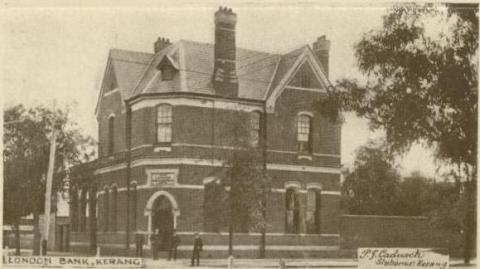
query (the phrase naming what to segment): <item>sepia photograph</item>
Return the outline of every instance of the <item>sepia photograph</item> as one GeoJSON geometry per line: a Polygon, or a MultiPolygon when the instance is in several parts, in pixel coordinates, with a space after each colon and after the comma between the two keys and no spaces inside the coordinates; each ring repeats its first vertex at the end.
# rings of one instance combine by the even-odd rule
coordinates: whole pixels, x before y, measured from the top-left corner
{"type": "Polygon", "coordinates": [[[420,269],[477,268],[477,153],[478,120],[479,4],[475,2],[311,1],[215,1],[50,1],[1,1],[0,13],[0,106],[3,110],[2,125],[2,264],[5,268],[303,268],[420,269]]]}

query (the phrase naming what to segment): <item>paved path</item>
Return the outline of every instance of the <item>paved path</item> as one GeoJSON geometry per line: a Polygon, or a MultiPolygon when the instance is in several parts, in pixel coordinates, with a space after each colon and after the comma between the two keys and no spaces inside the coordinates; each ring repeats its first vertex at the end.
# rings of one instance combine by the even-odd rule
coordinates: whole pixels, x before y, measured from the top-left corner
{"type": "MultiPolygon", "coordinates": [[[[353,259],[286,259],[284,260],[286,267],[284,268],[327,268],[346,269],[357,268],[357,261],[353,259]]],[[[279,268],[279,259],[238,259],[234,261],[234,268],[250,269],[253,268],[279,268]]],[[[147,268],[183,268],[190,267],[190,260],[185,259],[174,261],[158,260],[154,260],[147,258],[145,262],[147,268]]],[[[227,268],[227,259],[205,259],[201,261],[201,266],[191,268],[227,268]]],[[[464,265],[462,261],[458,260],[451,260],[450,268],[457,269],[476,268],[475,263],[475,259],[470,266],[464,265]]]]}

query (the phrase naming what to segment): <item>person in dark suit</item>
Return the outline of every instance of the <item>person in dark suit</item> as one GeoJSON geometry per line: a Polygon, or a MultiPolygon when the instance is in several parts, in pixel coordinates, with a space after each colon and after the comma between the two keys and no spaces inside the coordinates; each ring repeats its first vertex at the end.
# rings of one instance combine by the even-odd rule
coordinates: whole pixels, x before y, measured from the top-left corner
{"type": "Polygon", "coordinates": [[[154,235],[153,233],[151,236],[151,242],[153,259],[156,260],[158,259],[158,255],[160,244],[160,238],[159,229],[155,229],[154,235]]]}
{"type": "Polygon", "coordinates": [[[144,239],[144,235],[140,233],[136,233],[135,235],[136,251],[136,256],[139,257],[143,257],[143,251],[144,239]]]}
{"type": "Polygon", "coordinates": [[[202,251],[203,247],[203,242],[198,233],[195,233],[195,237],[193,245],[193,251],[191,261],[191,266],[194,266],[194,262],[196,259],[196,265],[199,266],[200,256],[200,252],[202,251]]]}
{"type": "Polygon", "coordinates": [[[169,255],[168,260],[171,260],[173,254],[173,260],[176,260],[177,254],[177,248],[181,241],[179,236],[176,233],[176,231],[173,231],[172,237],[170,241],[169,251],[169,255]]]}

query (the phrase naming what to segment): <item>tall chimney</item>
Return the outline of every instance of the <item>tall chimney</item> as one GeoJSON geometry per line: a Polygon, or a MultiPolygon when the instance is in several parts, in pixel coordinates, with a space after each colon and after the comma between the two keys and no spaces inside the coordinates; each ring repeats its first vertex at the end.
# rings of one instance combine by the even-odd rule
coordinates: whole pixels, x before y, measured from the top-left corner
{"type": "Polygon", "coordinates": [[[212,79],[215,92],[219,95],[227,97],[238,97],[238,79],[236,73],[236,56],[235,33],[235,27],[237,19],[236,14],[229,8],[220,7],[218,11],[215,12],[214,21],[215,19],[215,33],[214,56],[214,71],[212,79]]]}
{"type": "Polygon", "coordinates": [[[154,53],[157,53],[170,45],[171,45],[170,40],[166,38],[162,38],[160,36],[154,44],[154,53]]]}
{"type": "Polygon", "coordinates": [[[330,41],[326,39],[326,35],[321,35],[323,36],[318,37],[316,41],[316,42],[313,43],[313,50],[316,55],[319,59],[325,71],[327,78],[329,77],[329,55],[330,41]]]}

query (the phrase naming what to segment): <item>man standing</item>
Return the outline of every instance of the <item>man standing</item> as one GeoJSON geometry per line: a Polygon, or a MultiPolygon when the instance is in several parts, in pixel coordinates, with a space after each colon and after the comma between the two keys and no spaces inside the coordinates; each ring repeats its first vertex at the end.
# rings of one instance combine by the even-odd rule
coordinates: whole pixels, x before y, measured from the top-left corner
{"type": "Polygon", "coordinates": [[[143,257],[143,251],[144,239],[144,235],[140,233],[136,233],[135,235],[136,249],[136,256],[139,257],[143,257]]]}
{"type": "Polygon", "coordinates": [[[177,248],[181,241],[179,236],[177,235],[175,230],[174,229],[171,240],[170,241],[169,252],[169,256],[168,260],[171,260],[173,253],[173,259],[175,262],[177,255],[177,248]]]}
{"type": "Polygon", "coordinates": [[[158,255],[160,243],[160,237],[159,230],[160,229],[156,228],[154,234],[151,235],[151,242],[153,259],[156,260],[158,259],[158,255]]]}
{"type": "Polygon", "coordinates": [[[194,262],[196,258],[196,265],[199,266],[200,254],[201,250],[202,252],[203,244],[202,240],[200,237],[199,233],[195,233],[194,246],[191,261],[191,266],[194,266],[194,262]]]}

